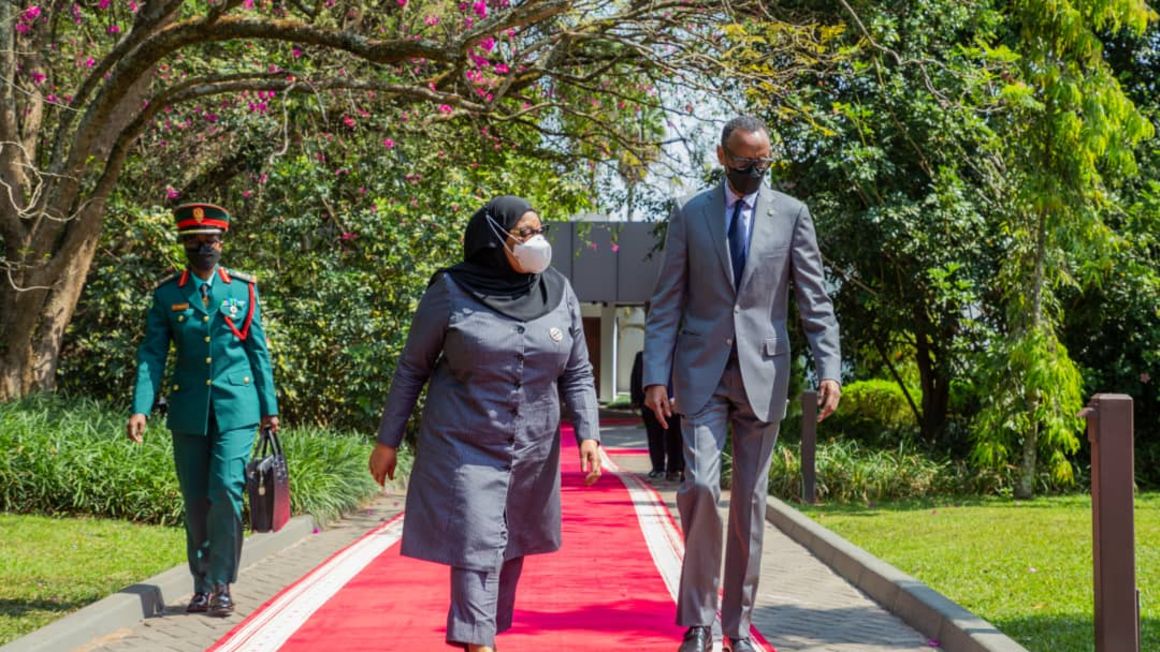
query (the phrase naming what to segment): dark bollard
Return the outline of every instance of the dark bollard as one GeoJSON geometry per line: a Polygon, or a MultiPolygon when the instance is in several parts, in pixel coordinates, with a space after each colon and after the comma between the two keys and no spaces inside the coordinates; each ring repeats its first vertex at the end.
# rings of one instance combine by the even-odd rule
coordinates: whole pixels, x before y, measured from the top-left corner
{"type": "Polygon", "coordinates": [[[1096,394],[1081,415],[1087,418],[1088,439],[1091,443],[1095,622],[1095,648],[1097,652],[1140,652],[1138,594],[1136,586],[1134,544],[1134,505],[1133,406],[1131,397],[1121,394],[1096,394]]]}
{"type": "Polygon", "coordinates": [[[809,390],[802,393],[801,467],[803,479],[802,498],[805,503],[813,505],[816,501],[816,455],[817,433],[817,401],[818,395],[816,391],[809,390]]]}

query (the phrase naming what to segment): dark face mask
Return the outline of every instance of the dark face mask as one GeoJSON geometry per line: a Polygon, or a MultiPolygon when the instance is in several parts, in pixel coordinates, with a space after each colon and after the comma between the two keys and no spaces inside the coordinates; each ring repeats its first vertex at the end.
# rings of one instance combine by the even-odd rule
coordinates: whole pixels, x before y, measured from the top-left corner
{"type": "Polygon", "coordinates": [[[756,164],[742,169],[727,168],[726,175],[734,191],[744,196],[749,195],[757,191],[764,177],[765,172],[757,170],[756,164]]]}
{"type": "Polygon", "coordinates": [[[221,258],[221,251],[209,244],[203,244],[193,247],[187,247],[186,252],[187,258],[191,267],[198,271],[205,272],[211,271],[221,258]]]}

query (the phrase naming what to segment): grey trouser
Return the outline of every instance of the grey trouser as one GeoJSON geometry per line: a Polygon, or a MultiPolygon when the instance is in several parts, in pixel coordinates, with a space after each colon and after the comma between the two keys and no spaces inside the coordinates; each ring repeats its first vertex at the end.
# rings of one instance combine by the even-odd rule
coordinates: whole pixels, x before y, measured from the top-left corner
{"type": "Polygon", "coordinates": [[[523,556],[506,561],[496,571],[479,571],[456,567],[451,568],[451,604],[448,615],[446,639],[448,643],[462,645],[471,644],[495,647],[495,636],[511,628],[516,589],[523,565],[523,556]]]}
{"type": "Polygon", "coordinates": [[[725,444],[728,427],[732,426],[732,481],[725,555],[724,587],[721,614],[723,633],[732,638],[748,638],[760,573],[769,466],[780,423],[760,422],[751,409],[736,360],[731,359],[714,393],[703,409],[681,420],[686,479],[678,490],[677,499],[686,545],[678,600],[677,623],[682,626],[712,626],[716,620],[722,551],[722,521],[718,508],[720,493],[721,453],[725,444]]]}

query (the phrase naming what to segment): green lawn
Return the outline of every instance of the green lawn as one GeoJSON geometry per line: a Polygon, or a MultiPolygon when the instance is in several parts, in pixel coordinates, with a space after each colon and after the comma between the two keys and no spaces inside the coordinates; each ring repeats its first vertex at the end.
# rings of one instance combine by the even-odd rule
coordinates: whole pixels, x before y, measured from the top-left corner
{"type": "MultiPolygon", "coordinates": [[[[1030,650],[1038,652],[1088,651],[1093,649],[1092,533],[1090,496],[1045,497],[1028,503],[999,499],[884,503],[873,507],[842,505],[819,506],[803,510],[818,522],[925,583],[996,626],[1030,650]]],[[[1136,566],[1142,613],[1142,650],[1160,650],[1160,512],[1160,493],[1140,495],[1136,504],[1136,566]]]]}
{"type": "Polygon", "coordinates": [[[135,582],[145,579],[184,560],[184,533],[178,528],[141,525],[123,521],[79,518],[55,518],[0,513],[0,645],[32,631],[62,616],[135,582]]]}

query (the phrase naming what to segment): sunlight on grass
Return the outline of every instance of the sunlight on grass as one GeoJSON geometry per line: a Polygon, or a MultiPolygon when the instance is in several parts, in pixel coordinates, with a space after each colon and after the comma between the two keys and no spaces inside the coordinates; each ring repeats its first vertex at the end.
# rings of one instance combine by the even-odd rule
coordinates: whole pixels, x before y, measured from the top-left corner
{"type": "Polygon", "coordinates": [[[79,518],[58,518],[0,513],[0,645],[33,631],[66,614],[184,561],[184,533],[178,528],[141,525],[122,521],[79,518]]]}
{"type": "MultiPolygon", "coordinates": [[[[1092,600],[1091,500],[1089,496],[1064,496],[1021,502],[1001,499],[943,500],[882,503],[874,507],[833,505],[802,509],[812,518],[861,547],[914,576],[996,626],[1034,652],[1086,651],[1093,649],[1092,600]]],[[[1136,562],[1142,612],[1141,650],[1160,650],[1160,498],[1159,493],[1141,495],[1136,502],[1136,562]]]]}

